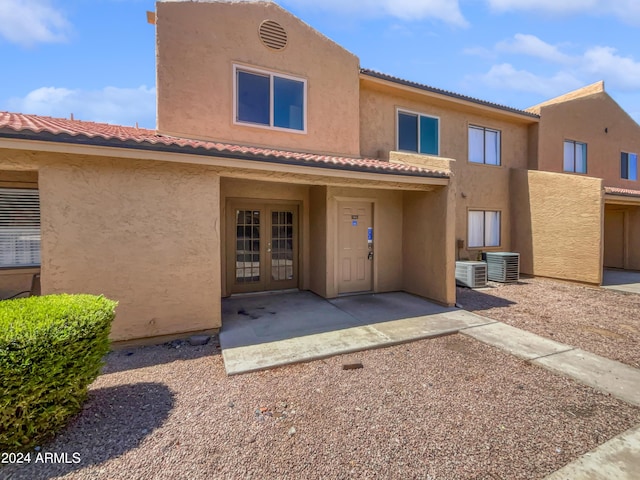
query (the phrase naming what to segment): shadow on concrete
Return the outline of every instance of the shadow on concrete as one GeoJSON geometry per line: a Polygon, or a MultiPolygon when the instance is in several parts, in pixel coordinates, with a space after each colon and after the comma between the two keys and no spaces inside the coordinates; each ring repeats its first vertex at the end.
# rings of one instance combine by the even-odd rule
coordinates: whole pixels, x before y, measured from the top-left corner
{"type": "Polygon", "coordinates": [[[466,310],[471,312],[475,312],[497,308],[503,308],[515,304],[515,302],[496,296],[487,294],[480,290],[468,289],[470,288],[457,287],[457,303],[466,310]]]}
{"type": "Polygon", "coordinates": [[[180,340],[158,345],[133,347],[120,349],[112,351],[105,358],[106,362],[102,369],[101,374],[109,374],[114,373],[168,363],[179,360],[188,360],[220,354],[219,339],[215,334],[205,346],[192,346],[186,341],[180,340]]]}
{"type": "Polygon", "coordinates": [[[168,417],[174,405],[174,395],[166,385],[155,383],[137,383],[93,390],[89,392],[89,397],[80,414],[50,442],[44,443],[39,452],[31,451],[31,463],[20,465],[10,465],[0,470],[0,477],[9,479],[42,480],[63,476],[91,465],[96,465],[121,455],[139,446],[145,438],[162,425],[168,417]],[[44,460],[46,454],[58,454],[58,462],[52,463],[36,462],[38,453],[42,454],[40,458],[44,460]],[[131,411],[135,412],[136,421],[132,426],[131,420],[131,411]]]}
{"type": "Polygon", "coordinates": [[[221,346],[226,349],[272,342],[400,319],[444,313],[455,309],[443,307],[416,296],[402,292],[346,296],[328,300],[320,297],[310,291],[242,296],[223,299],[222,306],[222,328],[220,334],[221,346]]]}
{"type": "Polygon", "coordinates": [[[606,287],[622,285],[629,285],[631,286],[636,285],[637,293],[640,293],[640,271],[612,269],[604,269],[603,274],[603,281],[602,286],[606,287]]]}

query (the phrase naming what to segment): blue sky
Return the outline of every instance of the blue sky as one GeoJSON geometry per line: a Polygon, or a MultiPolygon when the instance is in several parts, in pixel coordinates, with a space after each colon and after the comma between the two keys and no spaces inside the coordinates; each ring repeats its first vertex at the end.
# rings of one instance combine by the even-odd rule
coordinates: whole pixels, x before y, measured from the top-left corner
{"type": "MultiPolygon", "coordinates": [[[[640,122],[640,0],[276,0],[279,4],[359,57],[361,66],[422,83],[518,108],[524,108],[598,80],[605,80],[606,90],[636,121],[640,122]]],[[[146,11],[156,9],[154,0],[0,0],[0,110],[68,117],[72,112],[75,118],[154,128],[155,122],[155,30],[146,21],[146,11]]]]}

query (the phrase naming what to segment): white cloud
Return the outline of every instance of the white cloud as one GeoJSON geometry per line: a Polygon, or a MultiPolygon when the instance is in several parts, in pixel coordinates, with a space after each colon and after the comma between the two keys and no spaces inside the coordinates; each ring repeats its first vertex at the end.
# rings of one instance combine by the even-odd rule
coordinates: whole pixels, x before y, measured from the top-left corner
{"type": "Polygon", "coordinates": [[[616,54],[616,49],[609,47],[594,47],[587,50],[584,54],[582,60],[582,68],[588,73],[596,77],[605,79],[611,87],[627,90],[640,89],[640,62],[636,62],[632,58],[620,56],[616,54]]]}
{"type": "Polygon", "coordinates": [[[13,98],[8,101],[8,109],[12,111],[58,117],[68,117],[72,112],[76,119],[104,122],[123,125],[134,125],[137,121],[141,127],[155,128],[156,87],[149,88],[143,85],[137,88],[130,88],[106,87],[101,90],[75,90],[53,87],[42,87],[32,91],[22,98],[13,98]]]}
{"type": "Polygon", "coordinates": [[[635,24],[640,24],[640,2],[637,0],[486,0],[490,7],[494,10],[499,12],[523,10],[538,13],[557,15],[584,14],[584,13],[591,14],[600,15],[604,14],[613,15],[625,22],[635,24]]]}
{"type": "Polygon", "coordinates": [[[576,78],[571,73],[565,72],[559,72],[551,77],[546,77],[534,74],[525,70],[518,70],[508,63],[495,65],[485,74],[480,76],[481,80],[490,87],[498,89],[506,89],[515,91],[535,93],[549,98],[582,86],[582,82],[576,78]]]}
{"type": "Polygon", "coordinates": [[[517,33],[512,40],[499,42],[496,46],[496,51],[503,52],[514,53],[527,55],[556,63],[568,63],[572,60],[570,56],[561,52],[558,47],[545,42],[539,38],[533,35],[517,33]]]}
{"type": "Polygon", "coordinates": [[[431,18],[457,26],[466,27],[468,23],[461,13],[458,0],[362,0],[358,1],[332,0],[324,0],[320,2],[309,2],[309,0],[283,0],[278,3],[303,7],[321,8],[327,10],[354,13],[365,16],[374,16],[389,15],[404,20],[420,20],[431,18]]]}
{"type": "Polygon", "coordinates": [[[0,36],[13,43],[28,47],[41,43],[61,42],[66,40],[70,25],[63,13],[53,7],[49,0],[0,0],[0,36]]]}

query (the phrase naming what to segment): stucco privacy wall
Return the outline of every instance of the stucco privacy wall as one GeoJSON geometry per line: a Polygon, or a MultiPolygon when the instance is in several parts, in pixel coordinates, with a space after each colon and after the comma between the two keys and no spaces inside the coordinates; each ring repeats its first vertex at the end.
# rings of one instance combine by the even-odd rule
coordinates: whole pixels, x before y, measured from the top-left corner
{"type": "Polygon", "coordinates": [[[402,226],[402,192],[396,191],[359,188],[327,187],[327,256],[326,271],[327,284],[326,291],[329,298],[338,296],[337,258],[338,250],[338,205],[340,201],[373,202],[374,255],[373,276],[373,287],[375,292],[396,291],[402,289],[403,266],[402,261],[402,241],[403,237],[402,226]]]}
{"type": "Polygon", "coordinates": [[[42,269],[43,294],[80,292],[102,294],[119,302],[111,336],[114,341],[220,328],[220,264],[219,179],[217,173],[202,167],[164,164],[153,164],[114,158],[50,155],[38,173],[41,203],[42,269]]]}
{"type": "Polygon", "coordinates": [[[271,146],[302,151],[359,155],[358,107],[359,101],[359,63],[357,58],[272,2],[157,2],[157,61],[158,129],[162,132],[243,144],[271,146]],[[307,134],[293,133],[233,123],[233,64],[245,65],[307,79],[307,134]],[[259,24],[268,19],[281,23],[288,35],[288,44],[283,50],[275,51],[264,46],[258,35],[259,24]]]}
{"type": "Polygon", "coordinates": [[[604,209],[602,180],[590,177],[522,170],[511,170],[512,209],[512,249],[520,254],[520,268],[522,273],[577,281],[600,285],[602,277],[602,253],[603,243],[602,230],[604,209]]]}
{"type": "Polygon", "coordinates": [[[403,192],[403,238],[402,242],[403,290],[448,305],[455,305],[456,296],[454,270],[455,225],[451,220],[455,213],[455,188],[447,187],[428,192],[403,192]]]}
{"type": "MultiPolygon", "coordinates": [[[[4,269],[0,269],[0,299],[7,298],[24,291],[30,291],[32,286],[33,275],[39,273],[40,269],[36,268],[4,269]]],[[[38,178],[37,171],[20,171],[0,170],[0,188],[18,188],[37,189],[37,184],[38,178]]]]}
{"type": "Polygon", "coordinates": [[[605,186],[609,186],[640,190],[640,178],[634,181],[621,178],[620,157],[622,151],[640,154],[640,126],[603,90],[585,96],[541,107],[540,111],[541,117],[538,136],[539,151],[537,169],[546,171],[563,172],[563,151],[564,139],[587,143],[587,172],[589,176],[603,178],[605,186]]]}
{"type": "Polygon", "coordinates": [[[502,251],[511,249],[509,170],[513,168],[526,168],[528,160],[528,125],[535,120],[531,118],[516,119],[513,115],[506,115],[463,106],[399,89],[361,81],[361,147],[363,155],[414,163],[418,161],[415,157],[424,157],[427,165],[436,167],[437,163],[428,156],[416,155],[405,156],[396,151],[396,112],[398,108],[438,117],[440,121],[440,147],[439,158],[456,160],[448,162],[457,186],[455,221],[455,237],[464,241],[464,247],[457,252],[459,259],[477,258],[479,249],[467,249],[468,235],[468,209],[485,210],[497,210],[501,212],[501,246],[481,249],[485,251],[502,251]],[[468,125],[477,125],[501,131],[501,166],[493,166],[468,162],[468,125]]]}

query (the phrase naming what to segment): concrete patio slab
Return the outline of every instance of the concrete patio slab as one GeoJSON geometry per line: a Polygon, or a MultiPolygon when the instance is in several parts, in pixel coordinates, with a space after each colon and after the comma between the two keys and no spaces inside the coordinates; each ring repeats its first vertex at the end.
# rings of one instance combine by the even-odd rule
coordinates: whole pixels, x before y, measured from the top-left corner
{"type": "Polygon", "coordinates": [[[634,271],[616,270],[606,269],[603,273],[603,281],[602,288],[619,291],[627,293],[631,293],[640,294],[640,272],[634,271]]]}
{"type": "Polygon", "coordinates": [[[559,470],[546,477],[545,480],[637,480],[640,472],[640,426],[637,426],[612,439],[559,470]]]}
{"type": "Polygon", "coordinates": [[[633,405],[640,406],[640,371],[627,365],[578,349],[573,349],[533,360],[532,363],[539,365],[562,375],[567,376],[596,389],[610,394],[633,405]]]}
{"type": "Polygon", "coordinates": [[[499,322],[495,323],[466,329],[459,332],[484,343],[497,347],[525,360],[529,360],[574,349],[572,347],[534,334],[499,322]]]}
{"type": "Polygon", "coordinates": [[[294,363],[310,361],[330,356],[393,345],[410,341],[456,333],[461,329],[493,322],[489,319],[457,309],[445,308],[406,293],[389,293],[344,297],[328,301],[308,292],[295,292],[275,295],[236,297],[223,301],[223,328],[220,334],[220,341],[226,370],[229,375],[249,372],[294,363]]]}

